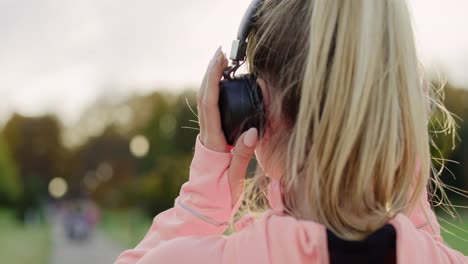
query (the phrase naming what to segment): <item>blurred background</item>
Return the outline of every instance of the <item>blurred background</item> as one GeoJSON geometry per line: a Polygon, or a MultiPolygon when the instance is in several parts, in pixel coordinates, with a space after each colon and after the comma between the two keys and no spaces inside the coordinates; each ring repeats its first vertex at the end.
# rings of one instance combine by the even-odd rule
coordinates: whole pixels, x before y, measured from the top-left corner
{"type": "MultiPolygon", "coordinates": [[[[189,107],[196,108],[195,94],[210,58],[220,44],[227,53],[249,0],[162,1],[158,0],[88,0],[74,1],[52,0],[0,0],[0,262],[8,263],[110,263],[122,249],[133,247],[143,237],[155,215],[172,206],[181,184],[187,180],[197,130],[196,117],[189,107]]],[[[436,85],[446,80],[445,103],[458,122],[456,145],[452,146],[452,135],[439,134],[435,139],[440,145],[443,156],[454,162],[447,162],[442,179],[453,187],[447,192],[460,216],[455,218],[438,209],[445,240],[452,246],[468,255],[468,122],[468,91],[468,15],[468,2],[464,0],[408,0],[413,13],[418,51],[429,79],[436,85]]]]}

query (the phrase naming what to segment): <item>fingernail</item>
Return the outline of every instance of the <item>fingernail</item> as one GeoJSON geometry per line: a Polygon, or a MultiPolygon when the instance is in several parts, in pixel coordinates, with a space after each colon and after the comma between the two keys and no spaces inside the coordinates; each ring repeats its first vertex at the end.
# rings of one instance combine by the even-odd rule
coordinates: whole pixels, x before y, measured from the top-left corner
{"type": "Polygon", "coordinates": [[[218,57],[220,55],[222,48],[222,46],[219,46],[215,53],[215,57],[218,57]]]}
{"type": "Polygon", "coordinates": [[[222,48],[222,46],[219,46],[212,58],[210,63],[210,67],[212,67],[216,64],[221,60],[221,58],[220,54],[222,54],[221,50],[222,48]]]}
{"type": "Polygon", "coordinates": [[[222,46],[220,46],[218,50],[217,55],[218,61],[222,61],[224,59],[222,50],[222,46]]]}
{"type": "Polygon", "coordinates": [[[248,147],[252,147],[256,144],[258,136],[257,137],[258,133],[256,128],[250,128],[246,133],[243,140],[245,145],[248,147]]]}

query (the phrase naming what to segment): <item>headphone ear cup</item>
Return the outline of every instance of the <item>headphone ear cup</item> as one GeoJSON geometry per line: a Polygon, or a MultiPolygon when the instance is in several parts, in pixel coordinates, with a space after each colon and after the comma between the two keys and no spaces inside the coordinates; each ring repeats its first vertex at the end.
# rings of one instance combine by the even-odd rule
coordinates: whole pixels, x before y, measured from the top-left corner
{"type": "Polygon", "coordinates": [[[234,145],[237,140],[242,133],[253,127],[257,128],[260,136],[263,134],[265,122],[265,115],[263,103],[263,97],[256,81],[256,77],[252,75],[242,75],[233,79],[223,80],[220,82],[219,105],[221,119],[221,123],[224,134],[229,145],[234,145]]]}

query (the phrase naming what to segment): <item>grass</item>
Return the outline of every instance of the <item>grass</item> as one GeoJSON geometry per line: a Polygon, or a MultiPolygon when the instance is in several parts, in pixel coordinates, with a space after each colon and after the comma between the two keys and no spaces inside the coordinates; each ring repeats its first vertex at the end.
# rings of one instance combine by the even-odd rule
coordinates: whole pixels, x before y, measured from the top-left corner
{"type": "Polygon", "coordinates": [[[122,210],[120,211],[103,211],[102,221],[101,222],[100,227],[109,238],[119,245],[125,248],[132,248],[136,246],[143,238],[149,229],[151,225],[151,220],[143,215],[140,211],[136,210],[122,210]]]}
{"type": "Polygon", "coordinates": [[[460,219],[451,219],[447,217],[443,217],[443,219],[438,219],[441,226],[441,232],[445,242],[452,248],[457,250],[461,252],[465,255],[468,255],[468,214],[463,214],[465,215],[461,215],[460,219]]]}
{"type": "Polygon", "coordinates": [[[15,219],[12,212],[4,209],[0,209],[0,254],[2,263],[27,264],[32,263],[45,264],[49,262],[50,244],[50,236],[48,227],[45,225],[37,225],[26,227],[24,226],[15,219]]]}

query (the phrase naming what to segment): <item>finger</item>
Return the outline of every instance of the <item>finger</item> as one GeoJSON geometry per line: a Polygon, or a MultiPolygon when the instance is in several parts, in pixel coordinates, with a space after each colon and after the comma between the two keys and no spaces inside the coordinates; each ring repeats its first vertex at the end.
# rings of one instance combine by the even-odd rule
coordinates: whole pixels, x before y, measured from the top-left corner
{"type": "Polygon", "coordinates": [[[211,59],[206,71],[199,89],[197,92],[197,109],[198,119],[200,131],[200,138],[202,141],[203,144],[205,139],[206,128],[204,120],[204,108],[202,107],[204,94],[205,92],[207,78],[209,69],[211,68],[211,65],[216,57],[217,52],[220,48],[219,47],[215,54],[215,56],[211,59]]]}
{"type": "Polygon", "coordinates": [[[205,133],[206,129],[204,120],[204,116],[203,107],[197,106],[198,121],[199,125],[199,132],[200,140],[201,140],[204,145],[205,143],[204,141],[205,137],[205,133]]]}
{"type": "Polygon", "coordinates": [[[206,82],[207,75],[205,72],[205,74],[200,87],[198,91],[197,92],[197,111],[199,126],[200,130],[199,135],[200,133],[200,138],[202,141],[202,143],[204,143],[203,141],[205,137],[205,135],[204,134],[206,130],[204,120],[204,113],[202,105],[203,98],[206,82]]]}
{"type": "MultiPolygon", "coordinates": [[[[223,63],[222,61],[222,66],[223,72],[228,66],[228,61],[225,56],[227,55],[223,54],[224,58],[223,63]]],[[[219,81],[218,83],[218,94],[216,102],[217,102],[216,105],[219,112],[219,81]]],[[[221,124],[221,118],[219,118],[220,122],[221,124]]],[[[216,118],[215,116],[214,118],[216,118]]],[[[221,129],[222,131],[222,128],[221,129]]]]}
{"type": "Polygon", "coordinates": [[[224,71],[228,66],[228,61],[225,53],[223,53],[223,57],[224,57],[222,65],[223,73],[224,75],[224,71]]]}
{"type": "Polygon", "coordinates": [[[258,139],[258,130],[255,128],[251,128],[242,134],[237,141],[234,149],[233,150],[233,157],[230,166],[229,170],[229,174],[235,176],[242,179],[245,174],[248,165],[254,153],[258,139]]]}
{"type": "Polygon", "coordinates": [[[215,59],[208,70],[207,74],[208,74],[206,82],[206,87],[204,93],[204,103],[211,105],[218,105],[219,89],[219,83],[222,77],[224,69],[226,68],[225,65],[227,66],[227,60],[221,50],[222,49],[218,49],[215,59]]]}
{"type": "Polygon", "coordinates": [[[227,61],[222,52],[218,49],[217,57],[210,66],[208,72],[203,101],[203,108],[206,132],[205,134],[206,142],[206,146],[211,149],[218,151],[226,151],[227,143],[221,128],[221,121],[218,103],[219,91],[219,83],[222,77],[223,70],[227,65],[227,61]]]}
{"type": "MultiPolygon", "coordinates": [[[[205,136],[205,132],[206,130],[204,120],[204,113],[202,105],[203,98],[204,92],[204,88],[206,84],[206,72],[205,74],[201,84],[200,88],[197,92],[197,110],[199,126],[200,132],[199,132],[201,140],[204,140],[205,136]]],[[[204,142],[202,141],[202,142],[203,144],[204,142]]]]}
{"type": "Polygon", "coordinates": [[[230,186],[231,188],[232,202],[235,203],[240,196],[243,191],[244,187],[244,181],[248,166],[251,159],[254,154],[255,149],[258,141],[258,132],[256,128],[251,128],[241,135],[237,141],[234,149],[233,150],[233,155],[229,169],[228,173],[230,186]]]}

